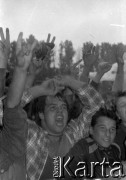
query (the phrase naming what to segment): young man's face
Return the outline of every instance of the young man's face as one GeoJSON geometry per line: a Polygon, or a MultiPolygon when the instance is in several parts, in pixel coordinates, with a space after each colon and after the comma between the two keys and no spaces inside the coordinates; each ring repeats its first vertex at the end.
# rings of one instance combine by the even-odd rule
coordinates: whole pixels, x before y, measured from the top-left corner
{"type": "Polygon", "coordinates": [[[44,127],[49,133],[54,134],[61,134],[65,127],[66,127],[68,119],[68,112],[66,103],[61,99],[60,99],[57,97],[52,96],[48,96],[46,99],[46,103],[44,113],[44,124],[42,121],[42,125],[44,125],[44,127]]]}
{"type": "Polygon", "coordinates": [[[126,97],[125,96],[123,97],[118,98],[117,102],[116,103],[117,111],[119,115],[122,120],[123,123],[126,127],[126,97]]]}
{"type": "Polygon", "coordinates": [[[91,127],[91,133],[93,137],[96,142],[97,143],[101,146],[106,148],[110,146],[113,142],[116,135],[116,122],[113,120],[107,117],[103,116],[102,116],[98,118],[97,121],[97,122],[94,127],[91,127]]]}

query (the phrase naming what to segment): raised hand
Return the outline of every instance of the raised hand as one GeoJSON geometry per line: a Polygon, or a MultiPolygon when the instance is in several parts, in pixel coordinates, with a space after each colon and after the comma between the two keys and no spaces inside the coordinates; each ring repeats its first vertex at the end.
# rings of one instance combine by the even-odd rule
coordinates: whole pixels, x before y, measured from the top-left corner
{"type": "Polygon", "coordinates": [[[17,66],[24,70],[27,70],[30,64],[32,58],[32,54],[35,47],[37,43],[37,41],[34,41],[32,45],[27,45],[29,44],[24,43],[23,37],[23,33],[21,32],[18,37],[16,47],[16,59],[17,57],[16,64],[17,66]]]}
{"type": "Polygon", "coordinates": [[[44,60],[48,59],[48,55],[49,56],[51,51],[54,47],[55,46],[54,41],[55,43],[55,38],[54,36],[51,42],[50,41],[51,34],[48,34],[47,41],[42,43],[40,47],[39,45],[35,52],[36,59],[39,59],[44,60]]]}
{"type": "Polygon", "coordinates": [[[54,37],[56,36],[53,37],[51,42],[50,43],[51,34],[48,34],[47,40],[45,44],[46,44],[46,45],[50,50],[54,48],[55,44],[54,43],[56,38],[54,37]]]}
{"type": "Polygon", "coordinates": [[[112,64],[111,64],[107,62],[102,62],[98,64],[98,73],[100,74],[104,74],[109,71],[112,67],[112,64]]]}
{"type": "Polygon", "coordinates": [[[97,72],[94,78],[93,79],[94,82],[99,83],[103,75],[111,69],[112,65],[110,63],[106,62],[102,62],[98,64],[98,67],[97,72]]]}
{"type": "Polygon", "coordinates": [[[1,39],[0,44],[0,68],[7,68],[7,64],[10,52],[10,37],[9,30],[10,29],[6,28],[6,38],[4,35],[3,30],[0,26],[0,35],[1,39]]]}
{"type": "Polygon", "coordinates": [[[95,47],[91,44],[89,44],[87,48],[86,46],[85,49],[83,51],[83,56],[84,66],[86,66],[86,68],[91,69],[96,61],[97,59],[96,55],[95,54],[95,47]]]}

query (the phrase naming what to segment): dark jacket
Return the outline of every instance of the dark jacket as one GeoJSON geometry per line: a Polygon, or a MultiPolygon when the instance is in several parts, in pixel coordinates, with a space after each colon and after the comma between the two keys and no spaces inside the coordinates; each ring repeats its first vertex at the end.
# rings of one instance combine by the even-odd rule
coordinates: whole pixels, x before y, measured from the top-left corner
{"type": "Polygon", "coordinates": [[[27,125],[25,119],[23,120],[18,117],[20,117],[18,113],[24,113],[24,111],[19,108],[21,107],[17,107],[13,109],[5,109],[4,114],[4,124],[3,129],[0,133],[0,179],[7,180],[25,180],[26,175],[25,168],[25,158],[26,142],[25,144],[26,136],[27,125]],[[15,119],[12,119],[11,117],[12,113],[15,117],[15,119]]]}
{"type": "MultiPolygon", "coordinates": [[[[70,151],[65,158],[65,162],[68,158],[69,157],[71,157],[71,161],[69,165],[69,169],[72,173],[71,172],[71,176],[75,177],[79,177],[82,175],[84,176],[82,177],[93,178],[101,178],[105,177],[107,171],[106,170],[111,167],[112,170],[113,166],[113,163],[116,162],[120,162],[120,149],[118,145],[114,143],[109,147],[107,148],[99,147],[92,138],[85,138],[87,139],[82,139],[78,142],[75,145],[70,151]],[[104,171],[102,171],[102,167],[104,167],[104,171]],[[109,162],[109,167],[108,165],[109,162]],[[103,164],[104,166],[101,165],[103,164]],[[85,172],[84,170],[85,168],[85,172]]],[[[68,175],[68,173],[64,173],[66,174],[67,177],[68,175]]]]}

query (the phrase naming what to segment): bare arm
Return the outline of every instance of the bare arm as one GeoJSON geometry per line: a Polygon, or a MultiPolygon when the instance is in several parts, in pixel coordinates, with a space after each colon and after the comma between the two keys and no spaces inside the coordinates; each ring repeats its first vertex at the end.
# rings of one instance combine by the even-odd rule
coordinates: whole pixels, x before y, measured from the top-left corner
{"type": "Polygon", "coordinates": [[[117,70],[117,71],[114,83],[113,84],[112,91],[115,92],[122,91],[123,90],[124,78],[124,62],[123,58],[118,58],[117,65],[118,65],[117,70]]]}
{"type": "Polygon", "coordinates": [[[92,69],[95,62],[96,62],[97,58],[95,54],[95,47],[89,44],[89,47],[85,48],[87,49],[83,49],[83,58],[84,64],[83,71],[80,77],[80,80],[87,83],[89,82],[89,74],[91,70],[92,69]]]}
{"type": "Polygon", "coordinates": [[[30,48],[31,49],[24,49],[23,44],[22,46],[23,38],[23,33],[20,33],[18,37],[16,51],[16,59],[17,57],[16,65],[13,76],[13,79],[8,91],[7,100],[7,107],[12,108],[13,108],[19,104],[25,87],[26,78],[27,76],[27,72],[29,65],[31,61],[32,56],[32,52],[36,45],[36,41],[34,41],[30,48]]]}
{"type": "Polygon", "coordinates": [[[104,74],[106,73],[111,69],[112,65],[110,63],[106,62],[102,62],[98,64],[98,69],[94,78],[93,79],[94,82],[96,83],[100,83],[100,81],[104,74]]]}
{"type": "Polygon", "coordinates": [[[41,49],[37,50],[36,48],[35,52],[36,56],[33,57],[30,64],[28,71],[27,79],[26,80],[25,89],[28,89],[32,87],[35,79],[36,77],[42,70],[43,65],[45,61],[47,61],[48,58],[51,52],[55,45],[54,42],[55,42],[55,38],[54,36],[50,42],[50,40],[51,34],[48,34],[47,41],[42,43],[39,48],[41,49]]]}
{"type": "Polygon", "coordinates": [[[6,28],[6,36],[4,36],[3,30],[4,29],[0,28],[0,35],[1,39],[0,44],[0,97],[2,97],[4,93],[5,83],[5,79],[7,66],[7,62],[9,57],[10,49],[10,39],[9,30],[10,29],[6,28]]]}
{"type": "Polygon", "coordinates": [[[5,80],[6,70],[7,69],[1,68],[0,69],[0,97],[2,97],[4,93],[5,80]]]}

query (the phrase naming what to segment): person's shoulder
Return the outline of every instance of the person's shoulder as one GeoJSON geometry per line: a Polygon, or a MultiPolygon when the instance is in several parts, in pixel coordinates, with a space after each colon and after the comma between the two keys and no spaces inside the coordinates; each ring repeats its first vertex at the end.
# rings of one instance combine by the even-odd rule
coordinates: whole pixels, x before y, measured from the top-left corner
{"type": "Polygon", "coordinates": [[[93,145],[94,144],[95,144],[93,139],[89,137],[85,138],[83,138],[78,141],[75,145],[76,145],[76,148],[77,146],[79,150],[79,148],[84,151],[85,151],[85,150],[89,152],[89,147],[93,145]]]}
{"type": "Polygon", "coordinates": [[[83,138],[79,140],[76,144],[77,145],[82,146],[82,147],[88,144],[87,139],[88,138],[83,138]]]}
{"type": "Polygon", "coordinates": [[[94,140],[94,139],[91,138],[91,137],[87,137],[89,138],[86,138],[86,140],[88,144],[88,148],[89,154],[95,153],[93,152],[96,151],[98,148],[98,146],[94,140]]]}
{"type": "Polygon", "coordinates": [[[32,120],[28,119],[27,118],[28,130],[28,137],[32,138],[33,136],[37,138],[44,138],[46,133],[43,129],[43,128],[36,124],[36,122],[32,120]]]}
{"type": "Polygon", "coordinates": [[[93,139],[91,137],[88,137],[80,139],[77,143],[81,145],[89,145],[89,146],[95,143],[93,139]]]}

